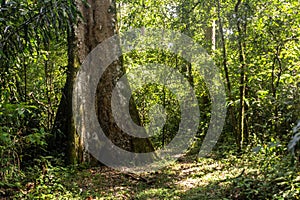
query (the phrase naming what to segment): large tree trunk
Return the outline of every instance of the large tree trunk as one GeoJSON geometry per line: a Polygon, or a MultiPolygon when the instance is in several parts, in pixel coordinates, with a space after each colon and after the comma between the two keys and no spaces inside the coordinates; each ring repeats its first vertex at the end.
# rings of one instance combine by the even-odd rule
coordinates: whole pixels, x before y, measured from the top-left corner
{"type": "MultiPolygon", "coordinates": [[[[76,4],[83,18],[78,21],[76,26],[74,26],[73,33],[70,33],[69,42],[69,60],[67,77],[67,81],[64,89],[64,93],[58,114],[59,121],[64,121],[55,128],[60,128],[67,136],[67,156],[71,163],[90,162],[92,158],[85,148],[84,143],[86,138],[84,133],[80,133],[81,137],[76,132],[73,118],[72,107],[72,96],[73,86],[78,69],[88,54],[99,44],[105,40],[116,34],[116,10],[115,1],[105,0],[94,1],[90,0],[87,1],[88,5],[79,0],[75,0],[76,4]]],[[[117,80],[125,73],[122,64],[121,59],[118,59],[109,66],[101,78],[98,85],[96,99],[96,106],[95,110],[98,116],[98,120],[103,130],[109,139],[116,145],[126,150],[134,152],[146,152],[153,151],[153,147],[148,139],[141,139],[132,137],[125,133],[119,128],[114,120],[111,109],[111,93],[117,80]]],[[[139,120],[137,111],[133,102],[130,103],[130,112],[134,121],[138,124],[139,120]]]]}

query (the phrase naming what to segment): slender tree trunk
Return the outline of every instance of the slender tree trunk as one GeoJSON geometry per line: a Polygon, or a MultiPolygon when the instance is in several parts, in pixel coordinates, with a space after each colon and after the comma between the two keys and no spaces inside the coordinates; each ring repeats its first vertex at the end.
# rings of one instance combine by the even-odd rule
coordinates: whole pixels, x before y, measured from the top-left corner
{"type": "Polygon", "coordinates": [[[240,96],[239,121],[239,131],[238,140],[240,144],[238,147],[238,150],[242,150],[243,144],[245,140],[245,108],[246,108],[245,104],[246,84],[246,72],[245,74],[246,68],[245,47],[244,36],[245,38],[246,25],[241,23],[240,15],[239,14],[240,10],[239,9],[241,5],[242,1],[243,0],[238,0],[235,6],[235,11],[237,18],[238,41],[239,58],[240,66],[240,84],[239,88],[240,96]]]}
{"type": "MultiPolygon", "coordinates": [[[[212,53],[213,51],[213,54],[216,49],[216,21],[217,20],[213,19],[212,26],[212,36],[211,41],[212,39],[212,53]]],[[[215,12],[215,7],[214,9],[214,14],[215,12]]]]}
{"type": "Polygon", "coordinates": [[[277,99],[277,89],[279,85],[280,80],[282,71],[282,66],[281,61],[279,56],[280,54],[280,46],[277,46],[273,61],[272,68],[271,80],[272,80],[271,86],[273,99],[274,101],[274,116],[275,118],[273,126],[274,126],[274,132],[278,132],[279,130],[279,115],[277,99]],[[276,79],[275,69],[276,63],[278,63],[279,71],[278,75],[277,73],[277,77],[276,79]]]}
{"type": "MultiPolygon", "coordinates": [[[[221,40],[222,54],[222,62],[224,73],[225,71],[225,76],[228,94],[229,100],[231,102],[235,101],[234,100],[232,96],[231,81],[230,81],[228,65],[227,64],[227,54],[226,43],[223,28],[223,24],[221,16],[221,5],[220,0],[218,0],[217,5],[218,22],[220,33],[221,40]]],[[[234,108],[232,103],[230,103],[228,107],[229,116],[231,123],[233,134],[235,138],[235,143],[236,141],[237,146],[239,146],[238,134],[236,118],[234,111],[234,108]]]]}

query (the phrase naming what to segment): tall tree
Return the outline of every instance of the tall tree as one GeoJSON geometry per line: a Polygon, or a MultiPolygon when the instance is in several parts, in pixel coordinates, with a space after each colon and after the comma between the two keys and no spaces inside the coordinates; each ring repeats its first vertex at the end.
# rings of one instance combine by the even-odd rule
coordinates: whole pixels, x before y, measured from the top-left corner
{"type": "Polygon", "coordinates": [[[245,126],[245,106],[246,86],[246,64],[245,51],[246,45],[244,41],[246,30],[246,25],[247,27],[246,20],[244,15],[246,15],[241,11],[240,10],[241,4],[243,3],[242,0],[238,0],[236,4],[235,3],[235,8],[234,10],[237,17],[237,21],[238,41],[239,58],[240,66],[240,83],[239,88],[240,94],[240,98],[239,119],[239,133],[238,140],[240,143],[238,146],[239,149],[242,148],[243,143],[246,137],[245,136],[245,131],[246,133],[245,126]]]}
{"type": "MultiPolygon", "coordinates": [[[[67,79],[63,93],[61,104],[57,113],[56,130],[58,129],[66,134],[67,142],[67,155],[70,163],[89,162],[93,160],[84,145],[86,137],[85,133],[76,133],[76,130],[73,117],[72,104],[72,95],[73,87],[77,73],[86,56],[99,44],[117,33],[116,14],[116,10],[115,1],[106,0],[96,1],[90,0],[86,2],[79,0],[75,0],[77,7],[82,16],[73,27],[72,33],[71,31],[68,38],[69,48],[68,54],[69,59],[67,75],[67,79]]],[[[134,152],[146,152],[154,150],[148,139],[142,139],[133,137],[123,132],[117,125],[113,117],[110,104],[111,100],[111,94],[116,82],[124,73],[121,58],[112,63],[106,70],[101,78],[97,88],[96,101],[96,106],[95,110],[98,116],[98,120],[105,133],[114,144],[126,150],[134,152]]],[[[130,107],[130,112],[134,122],[139,123],[138,114],[132,101],[130,107]]]]}

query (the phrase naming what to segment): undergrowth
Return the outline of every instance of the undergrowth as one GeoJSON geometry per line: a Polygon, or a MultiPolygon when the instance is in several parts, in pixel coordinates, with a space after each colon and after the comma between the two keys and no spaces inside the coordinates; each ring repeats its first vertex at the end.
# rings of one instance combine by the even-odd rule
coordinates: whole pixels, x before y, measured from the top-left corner
{"type": "Polygon", "coordinates": [[[35,165],[22,172],[23,176],[19,179],[19,183],[17,186],[12,183],[13,187],[5,186],[5,188],[1,187],[1,193],[2,197],[17,199],[190,199],[299,199],[300,193],[300,176],[299,163],[292,162],[292,156],[288,154],[284,155],[277,153],[283,151],[281,146],[271,143],[270,144],[261,146],[254,151],[246,153],[241,156],[232,154],[225,154],[221,152],[215,152],[208,158],[203,158],[197,159],[194,155],[184,158],[170,166],[164,168],[156,172],[137,175],[119,172],[104,166],[92,167],[82,165],[74,166],[65,166],[61,165],[59,160],[51,157],[43,157],[35,161],[35,165]]]}

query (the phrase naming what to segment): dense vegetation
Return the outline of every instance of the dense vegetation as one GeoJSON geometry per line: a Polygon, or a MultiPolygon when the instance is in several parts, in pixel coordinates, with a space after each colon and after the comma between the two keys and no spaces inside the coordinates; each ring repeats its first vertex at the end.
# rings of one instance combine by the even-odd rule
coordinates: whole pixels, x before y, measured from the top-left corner
{"type": "MultiPolygon", "coordinates": [[[[180,57],[169,52],[155,49],[142,52],[132,51],[122,56],[122,62],[127,71],[148,63],[161,64],[177,70],[194,86],[200,109],[200,124],[193,144],[185,157],[181,158],[175,163],[156,172],[137,175],[128,173],[121,173],[103,166],[91,166],[87,163],[68,164],[66,156],[66,134],[56,126],[58,107],[67,81],[70,40],[76,19],[83,17],[77,10],[75,1],[67,0],[21,0],[17,1],[2,0],[0,10],[0,57],[1,61],[0,78],[0,197],[6,198],[47,199],[94,198],[115,199],[299,199],[300,193],[300,147],[300,13],[298,0],[277,0],[273,1],[241,0],[186,1],[182,0],[153,1],[149,0],[137,1],[120,0],[116,2],[118,30],[122,32],[138,27],[142,32],[150,28],[170,29],[186,34],[206,49],[213,59],[221,74],[226,90],[226,99],[227,113],[225,126],[217,145],[207,158],[196,158],[209,124],[211,98],[203,80],[190,63],[180,57]]],[[[176,97],[167,87],[156,84],[150,84],[133,93],[142,126],[147,126],[153,120],[149,112],[153,105],[162,105],[166,111],[166,123],[162,129],[158,129],[150,140],[156,150],[168,144],[177,133],[180,120],[180,111],[176,97]]]]}

